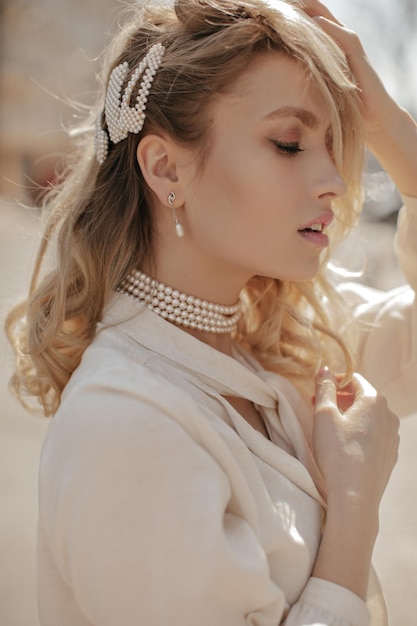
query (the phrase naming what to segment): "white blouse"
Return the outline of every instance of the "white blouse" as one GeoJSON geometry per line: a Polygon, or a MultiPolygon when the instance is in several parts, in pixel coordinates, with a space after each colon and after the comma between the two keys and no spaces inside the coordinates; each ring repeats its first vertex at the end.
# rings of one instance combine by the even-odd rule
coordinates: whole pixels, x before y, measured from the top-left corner
{"type": "MultiPolygon", "coordinates": [[[[372,573],[367,604],[344,587],[310,576],[320,541],[323,510],[322,482],[308,443],[312,408],[285,378],[264,370],[237,345],[233,358],[222,354],[154,314],[124,294],[116,294],[109,306],[99,331],[64,391],[60,408],[52,420],[44,444],[40,466],[39,565],[39,604],[41,626],[279,626],[358,626],[386,624],[385,610],[377,579],[372,573]],[[252,401],[264,417],[271,441],[259,434],[223,397],[240,396],[252,401]]],[[[363,373],[387,395],[397,411],[410,412],[417,407],[417,310],[412,289],[407,287],[384,294],[350,286],[349,296],[363,330],[358,348],[363,373]]],[[[405,274],[413,287],[417,287],[417,200],[407,199],[408,211],[403,210],[398,244],[405,274]]]]}

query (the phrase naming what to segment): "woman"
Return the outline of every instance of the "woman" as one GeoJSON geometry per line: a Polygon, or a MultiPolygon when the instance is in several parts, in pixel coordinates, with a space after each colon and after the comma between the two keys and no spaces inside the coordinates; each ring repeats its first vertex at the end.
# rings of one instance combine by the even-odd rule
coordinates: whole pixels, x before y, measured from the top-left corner
{"type": "Polygon", "coordinates": [[[415,122],[390,99],[370,65],[357,38],[315,0],[303,3],[226,0],[178,0],[173,8],[153,6],[137,12],[110,50],[93,146],[91,133],[60,189],[48,200],[51,211],[45,243],[57,232],[57,266],[37,285],[38,266],[29,299],[11,314],[8,328],[20,354],[14,384],[17,391],[38,397],[46,415],[55,414],[43,449],[40,472],[39,591],[41,625],[230,625],[384,624],[386,612],[370,562],[378,527],[378,506],[398,454],[398,421],[383,398],[355,369],[385,390],[395,411],[405,413],[415,408],[416,345],[411,330],[416,314],[412,287],[375,295],[358,288],[335,288],[327,263],[331,251],[356,223],[361,203],[360,185],[364,140],[394,179],[405,200],[398,240],[403,267],[411,286],[416,287],[417,135],[415,122]],[[387,345],[396,347],[386,364],[381,353],[387,345]]]}

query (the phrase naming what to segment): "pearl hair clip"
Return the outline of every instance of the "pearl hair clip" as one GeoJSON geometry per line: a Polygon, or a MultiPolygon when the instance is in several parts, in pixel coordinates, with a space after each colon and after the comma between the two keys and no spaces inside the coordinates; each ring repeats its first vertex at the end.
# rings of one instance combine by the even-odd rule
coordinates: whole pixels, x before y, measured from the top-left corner
{"type": "Polygon", "coordinates": [[[166,48],[160,43],[153,45],[132,74],[123,94],[122,89],[129,73],[129,66],[126,61],[115,67],[111,73],[106,94],[104,111],[108,134],[102,127],[100,114],[96,120],[95,137],[95,149],[97,161],[101,165],[107,158],[109,146],[109,137],[112,143],[118,143],[127,137],[129,133],[137,134],[142,130],[146,116],[146,105],[150,89],[155,75],[160,65],[166,48]],[[134,107],[129,106],[134,88],[142,75],[142,78],[134,107]]]}

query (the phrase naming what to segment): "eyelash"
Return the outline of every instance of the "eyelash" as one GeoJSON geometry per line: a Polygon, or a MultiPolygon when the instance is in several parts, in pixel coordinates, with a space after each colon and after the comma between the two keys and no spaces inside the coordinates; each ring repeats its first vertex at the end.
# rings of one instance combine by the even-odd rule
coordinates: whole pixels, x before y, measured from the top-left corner
{"type": "Polygon", "coordinates": [[[286,156],[290,157],[294,157],[299,153],[304,151],[300,146],[299,142],[285,143],[279,142],[272,140],[272,142],[279,152],[280,152],[286,156]]]}

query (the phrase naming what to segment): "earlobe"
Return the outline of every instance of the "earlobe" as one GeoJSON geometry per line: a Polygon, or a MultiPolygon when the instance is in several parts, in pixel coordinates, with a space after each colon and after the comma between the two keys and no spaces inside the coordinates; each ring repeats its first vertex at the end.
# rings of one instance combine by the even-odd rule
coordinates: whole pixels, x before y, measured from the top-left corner
{"type": "Polygon", "coordinates": [[[168,195],[177,181],[178,183],[176,156],[175,146],[167,139],[155,134],[152,134],[144,136],[139,143],[137,150],[137,159],[144,178],[149,187],[160,200],[164,204],[166,204],[168,195]]]}

